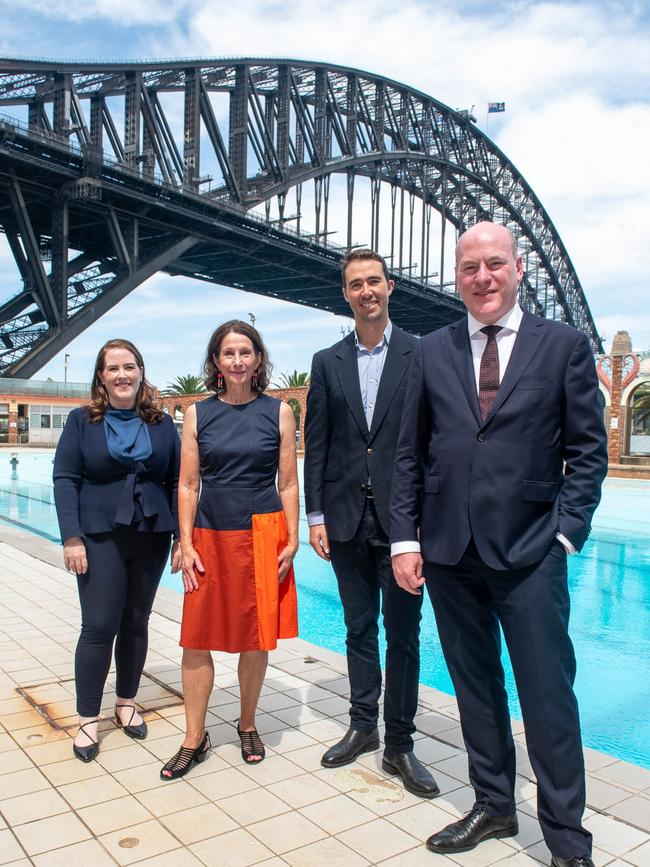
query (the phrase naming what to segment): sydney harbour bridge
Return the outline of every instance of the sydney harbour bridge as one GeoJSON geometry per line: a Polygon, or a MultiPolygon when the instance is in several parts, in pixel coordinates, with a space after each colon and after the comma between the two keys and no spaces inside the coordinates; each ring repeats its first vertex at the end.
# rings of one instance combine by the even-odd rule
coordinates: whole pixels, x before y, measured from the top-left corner
{"type": "MultiPolygon", "coordinates": [[[[339,261],[342,253],[356,245],[370,246],[385,255],[397,287],[390,304],[393,321],[419,335],[460,318],[464,309],[453,285],[453,249],[458,232],[486,218],[509,226],[517,237],[526,273],[519,292],[522,306],[540,315],[568,322],[586,333],[595,352],[603,349],[579,280],[557,230],[530,186],[508,159],[473,123],[473,118],[403,84],[350,68],[288,59],[238,58],[115,63],[0,59],[0,225],[16,265],[16,286],[0,290],[0,376],[30,377],[80,333],[155,272],[163,271],[343,314],[350,313],[340,291],[339,261]]],[[[218,292],[206,289],[206,317],[219,321],[218,292]]]]}

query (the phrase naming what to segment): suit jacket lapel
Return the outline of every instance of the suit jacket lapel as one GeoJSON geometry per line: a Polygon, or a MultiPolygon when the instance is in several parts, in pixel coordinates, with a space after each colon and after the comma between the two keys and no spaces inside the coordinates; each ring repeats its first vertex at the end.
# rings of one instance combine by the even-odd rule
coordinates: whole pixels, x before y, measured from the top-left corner
{"type": "Polygon", "coordinates": [[[471,348],[466,316],[449,327],[449,335],[450,343],[448,347],[449,355],[473,415],[478,425],[482,427],[482,423],[471,348]]]}
{"type": "Polygon", "coordinates": [[[364,436],[368,436],[369,433],[362,402],[354,333],[350,333],[344,340],[336,353],[337,359],[337,373],[342,390],[351,413],[364,436]]]}
{"type": "Polygon", "coordinates": [[[411,350],[409,343],[405,340],[401,331],[394,324],[381,377],[370,431],[371,439],[379,428],[389,407],[398,385],[405,374],[409,366],[411,350]]]}
{"type": "Polygon", "coordinates": [[[533,316],[525,310],[522,319],[508,365],[493,404],[486,419],[486,423],[501,407],[517,383],[532,359],[540,345],[545,335],[544,320],[533,316]]]}

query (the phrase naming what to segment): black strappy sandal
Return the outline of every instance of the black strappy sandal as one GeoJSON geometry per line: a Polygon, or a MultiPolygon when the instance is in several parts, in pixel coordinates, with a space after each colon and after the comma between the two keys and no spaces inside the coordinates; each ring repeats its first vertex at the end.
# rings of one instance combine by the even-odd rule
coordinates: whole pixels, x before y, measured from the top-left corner
{"type": "Polygon", "coordinates": [[[99,752],[99,746],[98,741],[93,740],[89,734],[85,731],[85,726],[98,723],[98,719],[95,719],[78,726],[79,731],[83,731],[84,735],[92,742],[86,746],[79,746],[73,742],[73,752],[75,756],[83,762],[87,763],[95,759],[99,752]]]}
{"type": "Polygon", "coordinates": [[[241,743],[241,754],[244,761],[247,765],[256,765],[261,763],[265,757],[265,749],[263,744],[256,729],[250,732],[241,731],[238,723],[237,730],[241,743]],[[261,756],[256,761],[253,756],[261,756]]]}
{"type": "Polygon", "coordinates": [[[177,779],[184,776],[191,768],[194,762],[200,763],[206,759],[211,745],[209,733],[206,731],[200,744],[196,749],[181,747],[178,751],[162,768],[160,774],[161,779],[167,781],[177,779]],[[164,772],[166,771],[170,772],[167,776],[164,772]]]}
{"type": "Polygon", "coordinates": [[[140,740],[145,739],[148,732],[147,725],[145,721],[139,724],[134,725],[130,724],[138,711],[135,705],[131,705],[123,704],[121,705],[115,704],[115,718],[117,726],[123,730],[126,735],[132,738],[140,740]],[[131,714],[127,723],[123,725],[117,709],[124,707],[131,708],[131,714]]]}

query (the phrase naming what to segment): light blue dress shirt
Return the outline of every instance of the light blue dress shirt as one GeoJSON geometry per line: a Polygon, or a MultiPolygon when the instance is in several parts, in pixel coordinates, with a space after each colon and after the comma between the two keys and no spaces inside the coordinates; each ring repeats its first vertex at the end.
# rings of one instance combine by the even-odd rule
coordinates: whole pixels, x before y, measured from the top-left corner
{"type": "MultiPolygon", "coordinates": [[[[355,329],[355,343],[362,403],[367,424],[370,429],[377,398],[381,377],[386,359],[392,330],[392,324],[389,320],[380,342],[372,350],[368,350],[364,345],[359,342],[358,335],[355,329]]],[[[312,512],[307,515],[308,525],[312,526],[326,523],[323,513],[312,512]]]]}
{"type": "Polygon", "coordinates": [[[355,342],[361,395],[364,412],[368,427],[370,429],[377,398],[380,380],[387,355],[389,342],[392,331],[392,323],[389,322],[380,341],[373,349],[369,350],[359,342],[358,336],[355,330],[355,342]]]}

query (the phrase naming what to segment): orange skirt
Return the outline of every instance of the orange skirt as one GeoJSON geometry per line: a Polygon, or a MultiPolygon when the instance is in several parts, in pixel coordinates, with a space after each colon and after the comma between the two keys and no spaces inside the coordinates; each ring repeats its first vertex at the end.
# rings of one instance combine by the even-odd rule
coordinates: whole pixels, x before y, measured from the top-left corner
{"type": "Polygon", "coordinates": [[[284,513],[280,512],[252,515],[252,528],[245,530],[217,530],[194,528],[193,542],[205,569],[204,573],[195,572],[199,586],[197,590],[185,594],[180,643],[183,648],[235,652],[275,649],[278,638],[289,638],[298,636],[297,600],[293,565],[282,582],[278,582],[278,555],[287,543],[287,528],[284,513]]]}

